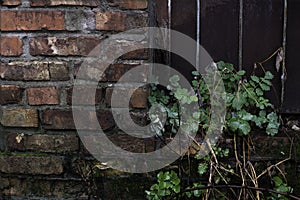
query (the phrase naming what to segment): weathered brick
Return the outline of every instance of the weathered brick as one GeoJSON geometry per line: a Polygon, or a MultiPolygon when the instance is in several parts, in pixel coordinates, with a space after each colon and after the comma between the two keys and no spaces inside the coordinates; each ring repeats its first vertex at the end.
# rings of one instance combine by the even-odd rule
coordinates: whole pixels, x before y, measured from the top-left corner
{"type": "Polygon", "coordinates": [[[126,132],[140,133],[145,134],[140,131],[143,131],[145,126],[149,123],[148,119],[148,115],[146,111],[129,111],[130,119],[128,119],[128,111],[127,111],[123,109],[116,110],[115,108],[114,112],[114,116],[117,122],[119,122],[119,128],[126,132]]]}
{"type": "Polygon", "coordinates": [[[43,127],[47,129],[75,129],[75,125],[73,119],[72,113],[71,111],[59,110],[45,110],[43,113],[42,122],[44,126],[43,127]]]}
{"type": "Polygon", "coordinates": [[[113,7],[117,6],[118,7],[122,8],[123,9],[146,9],[148,6],[148,0],[109,0],[109,5],[113,7]]]}
{"type": "Polygon", "coordinates": [[[121,133],[109,135],[108,137],[114,144],[123,149],[130,152],[140,153],[144,153],[145,151],[145,146],[144,139],[130,136],[130,135],[123,133],[119,132],[121,133]]]}
{"type": "Polygon", "coordinates": [[[62,62],[50,62],[49,64],[49,68],[51,80],[56,81],[65,81],[70,79],[69,72],[69,68],[67,64],[68,63],[62,62]]]}
{"type": "Polygon", "coordinates": [[[3,0],[2,3],[3,6],[16,6],[21,5],[21,0],[3,0]]]}
{"type": "Polygon", "coordinates": [[[22,44],[23,46],[21,39],[17,37],[0,37],[0,55],[5,56],[20,56],[22,53],[22,44]]]}
{"type": "Polygon", "coordinates": [[[38,127],[38,111],[33,109],[3,109],[2,112],[1,120],[1,124],[4,126],[11,127],[38,127]]]}
{"type": "Polygon", "coordinates": [[[56,105],[60,103],[59,97],[60,98],[58,89],[55,87],[38,87],[36,88],[30,88],[26,89],[27,93],[27,96],[29,105],[56,105]]]}
{"type": "MultiPolygon", "coordinates": [[[[94,89],[90,86],[77,86],[76,89],[75,88],[77,94],[82,94],[80,95],[76,95],[76,99],[75,100],[74,105],[98,105],[101,103],[102,99],[102,88],[98,88],[94,91],[93,91],[94,89]]],[[[67,103],[68,105],[72,105],[73,95],[73,88],[68,88],[67,91],[67,103]]]]}
{"type": "Polygon", "coordinates": [[[5,80],[14,80],[29,81],[34,80],[39,81],[46,80],[50,80],[50,76],[48,66],[48,62],[40,62],[34,61],[36,62],[13,62],[6,64],[0,64],[0,78],[4,79],[5,80]]]}
{"type": "Polygon", "coordinates": [[[58,6],[62,5],[73,6],[89,6],[93,7],[100,6],[101,4],[101,0],[30,0],[30,5],[34,7],[37,6],[58,6]]]}
{"type": "Polygon", "coordinates": [[[253,146],[253,159],[266,160],[275,158],[274,157],[274,156],[278,159],[284,159],[289,153],[291,142],[287,137],[281,137],[261,136],[258,135],[252,138],[253,146]],[[254,155],[259,155],[259,159],[258,157],[254,155]]]}
{"type": "Polygon", "coordinates": [[[149,90],[145,89],[138,89],[134,91],[133,95],[132,95],[130,100],[131,104],[132,107],[137,108],[146,108],[147,106],[147,102],[149,94],[149,90]]]}
{"type": "Polygon", "coordinates": [[[78,10],[66,10],[65,15],[65,29],[68,31],[74,31],[91,30],[95,30],[95,21],[94,23],[95,14],[92,10],[86,9],[81,9],[83,10],[76,9],[78,10]]]}
{"type": "Polygon", "coordinates": [[[122,57],[121,55],[121,59],[136,60],[146,60],[150,58],[150,54],[149,49],[139,49],[139,50],[128,52],[130,53],[124,54],[122,57]]]}
{"type": "Polygon", "coordinates": [[[48,56],[57,55],[65,56],[72,55],[88,55],[101,41],[102,40],[94,37],[66,37],[62,38],[50,37],[38,37],[36,38],[31,38],[30,43],[30,54],[34,56],[40,55],[44,55],[48,56]]]}
{"type": "Polygon", "coordinates": [[[103,12],[97,11],[96,14],[96,28],[97,30],[116,31],[122,31],[137,28],[146,27],[148,24],[148,15],[144,13],[134,13],[128,14],[120,12],[103,12]]]}
{"type": "Polygon", "coordinates": [[[69,153],[77,151],[79,148],[79,139],[75,136],[77,135],[40,135],[42,134],[35,135],[37,134],[31,135],[25,135],[21,137],[21,141],[18,141],[18,140],[20,136],[17,134],[10,134],[8,135],[7,144],[10,151],[30,151],[48,153],[69,153]]]}
{"type": "Polygon", "coordinates": [[[22,98],[22,90],[19,86],[13,85],[0,85],[0,103],[1,105],[10,104],[16,104],[20,102],[21,102],[22,98]]]}
{"type": "Polygon", "coordinates": [[[124,31],[126,27],[126,19],[127,15],[124,13],[118,12],[96,12],[96,29],[99,30],[105,30],[120,31],[124,31]]]}
{"type": "MultiPolygon", "coordinates": [[[[114,82],[119,81],[120,78],[127,72],[140,64],[132,63],[117,63],[109,65],[106,69],[103,69],[97,65],[95,68],[95,64],[87,65],[89,64],[82,65],[82,62],[78,62],[80,63],[76,63],[74,67],[75,69],[74,78],[78,78],[77,74],[79,69],[80,69],[80,78],[86,80],[96,80],[102,82],[114,82]],[[102,74],[102,76],[99,75],[102,74]]],[[[139,74],[134,73],[131,77],[130,73],[126,74],[131,78],[128,78],[130,82],[145,82],[147,79],[147,69],[145,71],[141,71],[137,73],[139,74]]]]}
{"type": "Polygon", "coordinates": [[[12,156],[6,155],[0,155],[0,171],[4,173],[14,174],[12,173],[21,174],[39,174],[44,175],[59,174],[63,173],[63,162],[61,158],[53,156],[49,157],[43,156],[34,156],[22,155],[18,156],[16,155],[12,156]]]}
{"type": "MultiPolygon", "coordinates": [[[[107,138],[117,146],[127,151],[137,153],[144,153],[145,151],[145,140],[141,138],[134,137],[124,133],[120,132],[119,133],[113,134],[106,134],[107,138]]],[[[104,149],[99,149],[97,145],[95,144],[101,143],[100,137],[98,137],[93,135],[90,135],[82,137],[84,145],[88,147],[92,154],[93,153],[102,153],[109,154],[113,155],[116,152],[109,152],[108,150],[104,149]]]]}
{"type": "MultiPolygon", "coordinates": [[[[134,89],[126,88],[118,89],[119,90],[115,91],[122,98],[116,99],[113,101],[117,104],[114,106],[121,107],[126,107],[130,106],[136,108],[146,108],[147,106],[147,100],[149,93],[147,89],[144,89],[140,88],[134,91],[131,91],[134,89]],[[124,99],[126,98],[130,98],[130,102],[125,102],[124,99]],[[131,96],[128,95],[132,92],[133,92],[131,96]]],[[[106,91],[105,100],[106,104],[110,106],[111,104],[111,97],[114,90],[114,88],[107,88],[106,91]]]]}
{"type": "MultiPolygon", "coordinates": [[[[132,64],[116,63],[118,64],[113,64],[108,67],[105,71],[104,76],[100,81],[119,81],[120,78],[127,72],[137,66],[139,65],[137,64],[132,64]]],[[[147,79],[147,71],[143,71],[138,74],[134,73],[131,77],[130,74],[126,74],[128,75],[128,81],[133,82],[145,82],[147,79]]]]}
{"type": "Polygon", "coordinates": [[[59,11],[1,11],[0,22],[0,29],[3,31],[15,31],[44,30],[42,29],[51,30],[64,30],[64,13],[59,11]]]}
{"type": "Polygon", "coordinates": [[[139,28],[148,27],[148,14],[144,13],[131,13],[127,15],[126,26],[126,28],[127,30],[132,29],[139,28]]]}
{"type": "Polygon", "coordinates": [[[3,183],[2,189],[0,183],[0,190],[2,195],[5,195],[3,199],[11,199],[12,196],[14,200],[15,199],[69,199],[71,198],[83,200],[87,200],[88,198],[86,194],[86,189],[84,181],[71,181],[67,179],[66,180],[48,179],[42,178],[38,176],[31,176],[29,180],[28,177],[13,177],[7,176],[9,177],[1,177],[0,179],[3,183]],[[27,197],[24,196],[31,196],[27,197]]]}
{"type": "Polygon", "coordinates": [[[7,136],[6,140],[7,146],[7,150],[14,151],[25,151],[25,141],[26,137],[25,137],[24,133],[17,134],[13,133],[9,133],[7,136]]]}
{"type": "Polygon", "coordinates": [[[42,122],[44,126],[43,127],[47,129],[61,130],[66,129],[80,129],[95,130],[99,127],[97,126],[100,125],[102,130],[106,130],[113,127],[114,125],[114,121],[111,112],[105,110],[101,110],[97,111],[96,115],[92,112],[90,111],[78,110],[80,113],[82,117],[82,122],[81,120],[76,128],[75,126],[72,111],[68,110],[45,110],[43,113],[43,118],[42,122]]]}

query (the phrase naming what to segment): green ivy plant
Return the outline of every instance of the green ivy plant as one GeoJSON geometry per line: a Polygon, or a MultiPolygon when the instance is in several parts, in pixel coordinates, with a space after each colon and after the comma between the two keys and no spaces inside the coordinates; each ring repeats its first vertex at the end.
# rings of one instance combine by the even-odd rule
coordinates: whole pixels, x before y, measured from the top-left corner
{"type": "MultiPolygon", "coordinates": [[[[236,147],[236,137],[248,137],[255,127],[265,131],[267,135],[273,136],[277,134],[280,123],[273,106],[264,94],[271,89],[272,85],[271,81],[274,77],[271,72],[265,71],[262,77],[254,74],[246,75],[246,71],[242,70],[236,70],[232,64],[221,61],[215,65],[221,75],[226,93],[226,96],[220,94],[220,98],[225,98],[226,108],[226,115],[223,121],[222,133],[224,138],[235,136],[234,144],[236,147]]],[[[167,112],[167,120],[164,126],[160,121],[159,116],[152,112],[150,117],[153,121],[151,129],[158,137],[163,138],[172,136],[177,133],[178,127],[183,128],[187,134],[191,131],[198,131],[198,135],[205,135],[209,127],[211,102],[211,93],[216,92],[214,88],[208,88],[206,82],[215,81],[211,73],[216,73],[210,68],[206,68],[207,75],[202,75],[197,71],[192,72],[194,77],[192,84],[195,93],[191,94],[187,89],[180,87],[178,76],[174,76],[169,79],[169,85],[165,88],[161,88],[151,84],[151,94],[148,100],[151,105],[161,105],[161,111],[167,112]],[[195,112],[190,116],[190,120],[184,123],[180,121],[180,113],[185,111],[179,110],[179,102],[182,104],[190,104],[194,102],[198,103],[200,107],[199,111],[195,112]]],[[[199,179],[207,178],[206,184],[200,181],[195,181],[188,185],[182,183],[174,171],[160,172],[157,177],[159,181],[151,187],[149,191],[146,191],[147,199],[168,199],[189,198],[194,197],[199,198],[204,196],[206,200],[210,194],[207,190],[212,186],[222,183],[226,185],[230,183],[232,174],[241,178],[243,183],[241,187],[245,187],[245,182],[253,181],[256,177],[248,172],[255,167],[248,163],[249,170],[240,163],[235,146],[235,155],[238,168],[234,170],[227,162],[219,162],[230,155],[229,149],[221,147],[219,143],[215,145],[210,145],[211,153],[201,159],[196,153],[195,157],[198,161],[198,165],[197,172],[199,179]]],[[[292,191],[289,187],[275,177],[274,179],[277,191],[284,190],[292,191]]],[[[228,199],[220,192],[217,198],[222,199],[228,199]]],[[[260,200],[260,193],[256,191],[256,197],[260,200]]],[[[245,164],[246,162],[245,157],[243,157],[245,164]]],[[[270,199],[275,198],[273,195],[270,199]]]]}

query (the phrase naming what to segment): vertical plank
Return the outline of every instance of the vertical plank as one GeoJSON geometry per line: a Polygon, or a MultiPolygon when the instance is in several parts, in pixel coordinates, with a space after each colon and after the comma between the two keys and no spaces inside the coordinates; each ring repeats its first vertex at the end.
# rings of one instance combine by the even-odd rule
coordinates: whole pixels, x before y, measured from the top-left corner
{"type": "Polygon", "coordinates": [[[283,106],[282,111],[286,113],[295,113],[300,114],[300,103],[299,99],[300,95],[300,84],[299,80],[300,70],[299,60],[300,44],[300,11],[299,13],[300,7],[300,0],[288,0],[288,12],[287,35],[287,49],[286,60],[287,76],[283,106]]]}
{"type": "Polygon", "coordinates": [[[227,62],[233,63],[237,68],[238,64],[238,55],[239,33],[239,0],[201,0],[201,44],[210,54],[215,61],[223,60],[227,62]]]}
{"type": "MultiPolygon", "coordinates": [[[[283,0],[244,0],[243,17],[244,17],[243,28],[243,67],[247,72],[252,72],[253,70],[254,63],[263,61],[279,48],[282,46],[283,30],[283,0]]],[[[277,107],[280,105],[281,86],[280,77],[281,73],[276,71],[275,63],[276,59],[276,56],[264,64],[264,67],[275,75],[273,82],[273,88],[271,92],[267,94],[267,98],[271,98],[271,102],[277,107]]]]}
{"type": "MultiPolygon", "coordinates": [[[[171,12],[171,28],[184,34],[187,35],[195,40],[196,40],[197,26],[197,7],[196,0],[189,0],[187,4],[187,0],[172,0],[171,7],[172,11],[171,12]]],[[[179,56],[177,55],[171,54],[171,63],[172,67],[178,71],[183,75],[189,80],[192,80],[192,76],[191,73],[194,69],[192,65],[179,56]]],[[[175,41],[171,35],[171,47],[172,49],[172,44],[174,44],[179,41],[175,41]]],[[[192,51],[195,56],[195,61],[196,59],[196,49],[189,49],[190,53],[192,51]]]]}

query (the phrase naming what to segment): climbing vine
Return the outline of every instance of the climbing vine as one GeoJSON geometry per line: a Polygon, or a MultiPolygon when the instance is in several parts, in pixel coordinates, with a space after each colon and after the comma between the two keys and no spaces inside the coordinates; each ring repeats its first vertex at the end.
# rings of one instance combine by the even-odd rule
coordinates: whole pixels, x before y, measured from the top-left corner
{"type": "Polygon", "coordinates": [[[158,172],[157,181],[150,189],[146,191],[147,199],[151,200],[166,199],[184,199],[188,198],[207,199],[230,199],[231,196],[235,199],[298,199],[292,195],[292,188],[286,184],[284,175],[278,166],[288,159],[274,165],[269,166],[267,170],[257,169],[257,165],[252,163],[250,158],[251,144],[251,138],[255,130],[263,131],[270,136],[276,136],[280,125],[278,116],[273,106],[264,94],[271,89],[272,85],[273,74],[268,71],[264,71],[262,76],[256,75],[255,71],[248,76],[244,70],[236,71],[233,65],[221,61],[206,69],[208,76],[202,75],[197,71],[193,72],[194,79],[192,81],[192,85],[195,93],[192,93],[186,89],[181,87],[179,83],[180,79],[179,76],[174,76],[169,79],[169,84],[165,89],[153,84],[151,87],[151,94],[149,98],[150,105],[161,105],[161,111],[167,112],[167,120],[165,124],[161,123],[159,116],[152,112],[150,117],[155,123],[152,124],[151,129],[161,141],[165,138],[174,136],[177,133],[178,129],[183,127],[184,134],[189,134],[190,131],[198,131],[197,136],[193,143],[193,149],[187,153],[189,168],[197,169],[197,173],[192,173],[192,169],[188,170],[187,173],[179,167],[175,170],[158,172]],[[210,153],[204,157],[200,156],[199,151],[210,125],[211,94],[220,92],[215,88],[208,88],[207,82],[214,82],[212,73],[215,73],[213,67],[217,68],[222,78],[226,94],[226,96],[219,94],[219,98],[223,98],[226,105],[226,116],[222,119],[223,125],[221,128],[222,134],[220,141],[215,144],[210,144],[208,140],[207,142],[210,149],[210,153]],[[190,123],[183,124],[180,119],[181,112],[179,104],[190,104],[193,102],[198,102],[200,109],[192,114],[190,123]],[[270,189],[260,187],[261,179],[266,180],[270,180],[274,187],[270,189]],[[232,141],[230,149],[226,143],[227,140],[232,141]],[[193,163],[197,163],[196,166],[190,166],[191,158],[193,163]],[[277,173],[266,173],[272,170],[277,171],[277,173]],[[196,120],[196,126],[192,123],[196,120]]]}

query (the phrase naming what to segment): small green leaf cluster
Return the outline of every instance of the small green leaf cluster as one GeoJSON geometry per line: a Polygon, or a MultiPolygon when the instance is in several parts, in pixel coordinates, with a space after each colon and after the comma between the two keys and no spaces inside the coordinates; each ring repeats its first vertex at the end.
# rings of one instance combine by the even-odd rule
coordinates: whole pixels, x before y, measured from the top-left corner
{"type": "MultiPolygon", "coordinates": [[[[262,78],[252,74],[249,78],[245,77],[246,73],[244,70],[236,71],[235,70],[232,64],[226,63],[221,61],[217,63],[217,67],[221,75],[226,93],[226,105],[227,111],[224,128],[227,133],[237,133],[241,135],[248,135],[251,131],[251,127],[256,126],[260,128],[266,128],[266,133],[273,136],[277,134],[279,126],[279,122],[277,114],[271,110],[275,109],[266,97],[265,99],[265,93],[271,89],[273,76],[271,72],[267,71],[262,78]],[[268,110],[272,112],[267,113],[268,110]]],[[[207,88],[206,85],[207,80],[194,72],[195,78],[193,85],[197,91],[198,90],[202,97],[203,105],[202,109],[209,109],[208,105],[210,100],[209,91],[213,94],[214,88],[207,88]]],[[[205,117],[209,120],[209,114],[205,117]]],[[[208,120],[200,121],[206,123],[208,120]]],[[[203,113],[208,113],[207,111],[203,113]]]]}
{"type": "Polygon", "coordinates": [[[180,180],[177,175],[174,171],[169,171],[165,172],[161,172],[157,175],[158,183],[155,184],[151,186],[150,191],[146,191],[147,197],[148,200],[159,200],[163,198],[164,197],[169,196],[173,194],[177,194],[180,193],[180,180]]]}
{"type": "MultiPolygon", "coordinates": [[[[179,76],[174,76],[169,79],[169,85],[164,89],[152,85],[149,101],[150,105],[162,105],[167,113],[167,121],[162,129],[159,117],[155,119],[152,128],[157,135],[164,136],[177,133],[180,126],[187,134],[191,131],[197,131],[202,134],[205,135],[210,125],[211,109],[212,103],[221,99],[226,103],[226,116],[222,120],[223,124],[222,129],[224,135],[228,135],[237,134],[242,137],[250,134],[254,127],[264,129],[268,135],[274,136],[278,133],[279,123],[278,117],[274,110],[273,106],[265,96],[265,93],[271,89],[273,76],[271,72],[266,71],[263,76],[258,76],[254,74],[246,77],[246,71],[242,70],[236,71],[232,64],[221,61],[214,66],[207,68],[205,74],[201,74],[197,71],[193,71],[194,78],[192,85],[194,90],[193,94],[183,87],[181,89],[179,76]],[[179,109],[179,104],[190,104],[196,102],[200,108],[197,112],[193,113],[184,124],[180,119],[180,114],[185,111],[179,109]],[[218,84],[224,84],[226,95],[222,91],[218,91],[218,84]],[[222,82],[216,77],[216,67],[220,75],[222,82]]],[[[153,185],[150,189],[150,191],[146,191],[148,199],[164,199],[164,197],[174,194],[180,193],[180,181],[176,173],[172,171],[158,174],[158,183],[153,185]]],[[[211,173],[210,167],[212,160],[217,161],[218,158],[228,157],[229,153],[229,149],[224,149],[215,145],[211,145],[212,152],[202,159],[199,159],[198,172],[199,177],[204,177],[211,173]]],[[[231,166],[220,162],[217,166],[223,169],[223,173],[215,173],[212,180],[215,185],[221,182],[229,183],[230,179],[229,174],[235,174],[231,166]]],[[[201,183],[194,182],[191,186],[184,187],[183,194],[178,196],[183,197],[184,195],[189,198],[193,196],[200,197],[206,190],[200,190],[201,183]]],[[[277,190],[283,190],[284,184],[277,184],[277,190]]],[[[215,106],[222,108],[222,105],[215,104],[215,106]]]]}
{"type": "MultiPolygon", "coordinates": [[[[275,185],[274,186],[274,190],[278,192],[287,193],[292,193],[293,191],[293,189],[284,182],[279,176],[274,176],[276,177],[272,177],[274,178],[272,179],[275,185]]],[[[285,196],[280,194],[279,194],[272,193],[272,196],[267,199],[270,200],[287,200],[290,199],[285,196]]]]}
{"type": "Polygon", "coordinates": [[[195,112],[192,116],[188,116],[185,122],[180,120],[180,115],[185,112],[185,107],[180,107],[180,105],[189,105],[192,103],[198,102],[198,97],[186,88],[182,88],[179,83],[180,79],[177,74],[169,79],[169,83],[167,88],[163,89],[158,87],[154,84],[151,85],[151,93],[148,99],[151,106],[158,105],[164,108],[164,110],[167,114],[167,120],[164,128],[160,127],[161,122],[158,115],[156,118],[152,116],[151,119],[152,120],[151,131],[155,133],[156,135],[161,136],[165,134],[177,134],[179,126],[187,134],[193,131],[194,132],[198,131],[198,124],[199,126],[198,120],[201,114],[199,112],[195,112]]]}

